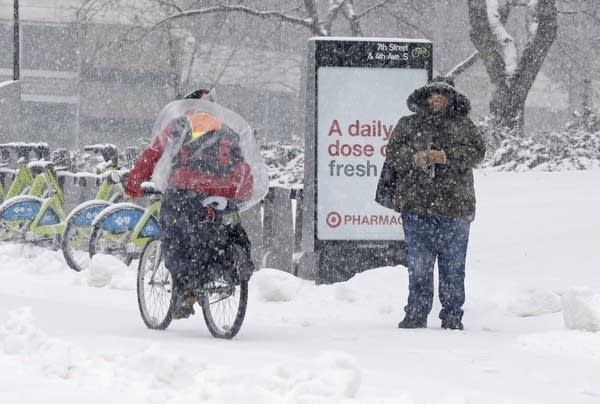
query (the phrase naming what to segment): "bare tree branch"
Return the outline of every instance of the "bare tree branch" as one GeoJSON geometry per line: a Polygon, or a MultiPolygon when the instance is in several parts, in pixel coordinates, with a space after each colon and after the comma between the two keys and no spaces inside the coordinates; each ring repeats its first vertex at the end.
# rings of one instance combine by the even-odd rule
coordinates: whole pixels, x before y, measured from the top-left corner
{"type": "Polygon", "coordinates": [[[219,83],[225,72],[229,66],[235,55],[239,49],[239,47],[237,47],[233,49],[228,58],[224,64],[223,67],[215,80],[211,86],[211,89],[214,89],[218,83],[219,83]]]}
{"type": "MultiPolygon", "coordinates": [[[[431,36],[429,32],[424,31],[421,27],[415,24],[409,19],[407,18],[403,15],[399,15],[394,11],[388,9],[389,12],[391,16],[395,18],[398,24],[404,25],[410,28],[415,32],[425,37],[429,37],[431,36]]],[[[387,9],[388,8],[384,6],[384,8],[386,8],[387,9]]]]}
{"type": "Polygon", "coordinates": [[[447,73],[443,76],[450,78],[455,78],[459,76],[459,75],[463,73],[478,61],[480,57],[479,51],[475,51],[463,61],[458,64],[447,73]]]}
{"type": "Polygon", "coordinates": [[[328,10],[320,25],[323,32],[325,36],[330,35],[331,31],[331,27],[333,22],[337,16],[339,12],[342,5],[344,4],[345,0],[331,0],[329,9],[328,10]]]}
{"type": "Polygon", "coordinates": [[[378,4],[374,5],[360,13],[358,13],[356,17],[359,19],[372,12],[378,9],[379,8],[383,7],[389,3],[396,1],[394,0],[384,0],[378,4]]]}
{"type": "Polygon", "coordinates": [[[345,17],[349,20],[351,29],[353,36],[363,36],[360,24],[355,11],[353,1],[351,0],[347,0],[342,3],[342,10],[345,17]]]}
{"type": "Polygon", "coordinates": [[[238,12],[263,18],[271,18],[290,23],[303,26],[310,29],[313,33],[318,34],[322,33],[319,28],[314,25],[314,21],[311,19],[306,19],[288,15],[282,13],[277,11],[262,11],[249,8],[245,6],[231,5],[220,5],[201,9],[189,10],[172,15],[156,23],[151,29],[155,29],[165,24],[181,18],[199,15],[211,14],[225,12],[238,12]]]}

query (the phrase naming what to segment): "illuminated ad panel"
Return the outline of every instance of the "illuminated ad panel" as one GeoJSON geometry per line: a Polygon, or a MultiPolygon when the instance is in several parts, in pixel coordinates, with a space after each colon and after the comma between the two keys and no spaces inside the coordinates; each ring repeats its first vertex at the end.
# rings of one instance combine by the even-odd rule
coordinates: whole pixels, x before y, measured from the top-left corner
{"type": "Polygon", "coordinates": [[[431,76],[431,43],[427,41],[416,41],[397,39],[352,38],[319,40],[315,40],[316,96],[316,166],[315,170],[316,190],[316,240],[362,240],[366,241],[401,240],[403,236],[400,214],[380,206],[374,200],[378,180],[385,157],[386,147],[393,129],[399,118],[410,113],[406,104],[407,97],[416,89],[426,84],[431,76]]]}

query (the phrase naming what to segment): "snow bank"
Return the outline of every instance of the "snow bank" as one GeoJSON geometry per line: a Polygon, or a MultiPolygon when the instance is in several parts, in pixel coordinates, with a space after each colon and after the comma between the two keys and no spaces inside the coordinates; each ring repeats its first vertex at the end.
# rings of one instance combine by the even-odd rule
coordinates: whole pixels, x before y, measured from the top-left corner
{"type": "Polygon", "coordinates": [[[109,255],[101,254],[97,254],[92,257],[89,269],[85,273],[88,286],[100,288],[108,286],[115,289],[128,290],[136,290],[136,272],[130,268],[117,258],[109,255]]]}
{"type": "Polygon", "coordinates": [[[0,257],[2,257],[2,261],[6,263],[10,262],[10,267],[17,267],[30,274],[37,275],[48,275],[63,272],[66,264],[63,257],[55,252],[43,248],[30,245],[16,244],[5,244],[0,246],[0,257]]]}
{"type": "Polygon", "coordinates": [[[560,312],[562,308],[561,299],[560,295],[554,292],[541,289],[530,289],[524,294],[520,296],[514,301],[508,305],[508,310],[517,315],[523,317],[538,316],[553,313],[560,312]]]}
{"type": "Polygon", "coordinates": [[[258,366],[253,370],[241,370],[235,367],[226,367],[216,363],[196,363],[180,355],[176,355],[166,347],[158,344],[145,345],[140,350],[98,353],[91,354],[76,346],[50,337],[37,327],[30,308],[26,307],[10,311],[7,320],[0,328],[0,370],[28,374],[32,380],[38,377],[62,380],[71,384],[73,390],[99,391],[119,397],[124,392],[135,395],[142,403],[178,403],[201,402],[228,403],[240,402],[251,403],[314,403],[339,402],[354,398],[361,387],[362,373],[354,357],[342,352],[321,352],[317,357],[258,366]]]}
{"type": "Polygon", "coordinates": [[[256,372],[250,373],[232,368],[207,368],[196,374],[193,385],[185,392],[169,403],[185,404],[192,402],[231,403],[258,403],[263,404],[296,403],[329,403],[352,402],[361,385],[362,375],[353,358],[344,352],[324,352],[311,361],[295,361],[285,364],[281,363],[264,367],[258,366],[256,372]]]}
{"type": "Polygon", "coordinates": [[[9,312],[9,318],[0,328],[0,343],[4,354],[20,358],[21,367],[34,363],[36,368],[45,376],[55,377],[66,379],[73,377],[85,364],[82,352],[74,347],[57,340],[51,339],[42,331],[35,326],[30,308],[26,307],[9,312]]]}
{"type": "Polygon", "coordinates": [[[563,315],[565,326],[570,329],[596,332],[600,331],[600,293],[594,293],[590,288],[573,288],[566,292],[562,297],[563,315]]]}
{"type": "Polygon", "coordinates": [[[309,283],[293,276],[286,272],[274,269],[263,269],[253,274],[251,279],[253,288],[256,288],[261,300],[269,302],[288,302],[294,300],[298,295],[299,291],[303,285],[309,283]]]}

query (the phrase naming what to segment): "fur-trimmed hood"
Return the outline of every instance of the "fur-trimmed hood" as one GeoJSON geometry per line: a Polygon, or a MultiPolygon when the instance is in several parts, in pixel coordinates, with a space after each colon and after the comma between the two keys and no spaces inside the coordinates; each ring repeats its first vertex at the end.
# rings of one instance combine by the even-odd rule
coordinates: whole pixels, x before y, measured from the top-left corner
{"type": "Polygon", "coordinates": [[[456,115],[468,115],[471,109],[471,105],[470,102],[466,96],[456,90],[456,88],[447,81],[443,79],[435,79],[426,85],[417,89],[408,97],[407,102],[408,108],[413,112],[420,114],[427,114],[427,99],[434,93],[444,93],[449,95],[450,99],[450,107],[456,115]]]}

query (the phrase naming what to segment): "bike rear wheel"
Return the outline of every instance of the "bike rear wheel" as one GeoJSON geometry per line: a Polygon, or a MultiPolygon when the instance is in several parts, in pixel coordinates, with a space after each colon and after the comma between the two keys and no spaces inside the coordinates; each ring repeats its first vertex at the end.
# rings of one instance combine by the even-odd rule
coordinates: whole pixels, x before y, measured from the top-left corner
{"type": "Polygon", "coordinates": [[[173,284],[170,272],[165,265],[162,253],[161,243],[159,239],[151,239],[146,245],[143,250],[138,269],[137,282],[137,289],[138,305],[142,319],[147,327],[151,329],[166,329],[170,324],[172,320],[172,313],[176,300],[176,296],[173,292],[173,284]]]}
{"type": "Polygon", "coordinates": [[[218,279],[205,284],[202,295],[199,302],[202,308],[204,320],[211,334],[217,338],[231,339],[238,333],[242,325],[245,315],[247,305],[248,291],[248,281],[236,281],[227,277],[219,277],[218,279]]]}

